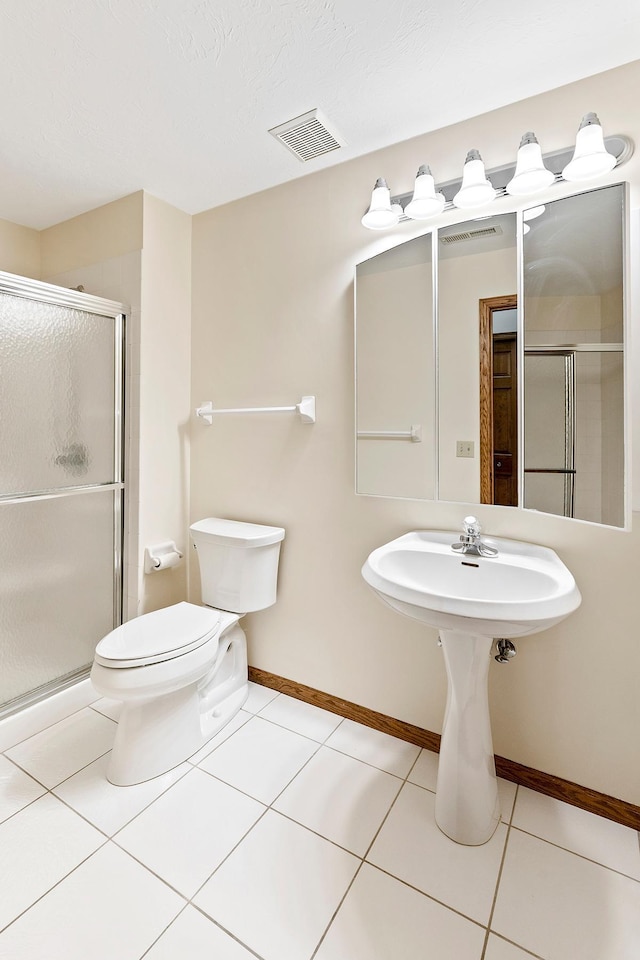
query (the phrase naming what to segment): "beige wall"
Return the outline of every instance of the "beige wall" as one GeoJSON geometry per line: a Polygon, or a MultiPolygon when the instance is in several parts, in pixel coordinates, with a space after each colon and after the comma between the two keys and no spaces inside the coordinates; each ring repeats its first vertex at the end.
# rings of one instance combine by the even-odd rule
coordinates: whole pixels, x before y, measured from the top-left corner
{"type": "Polygon", "coordinates": [[[145,193],[144,200],[141,302],[139,404],[138,612],[142,613],[185,599],[187,561],[174,568],[145,575],[143,568],[144,547],[168,540],[175,540],[180,550],[186,553],[189,510],[189,445],[191,338],[191,216],[145,193]]]}
{"type": "MultiPolygon", "coordinates": [[[[221,406],[289,404],[306,394],[316,394],[318,422],[310,427],[289,415],[220,417],[211,427],[193,424],[191,519],[214,515],[283,525],[288,532],[282,548],[278,603],[246,619],[251,664],[436,731],[441,729],[446,690],[445,672],[435,632],[384,608],[363,582],[359,570],[370,549],[415,527],[457,529],[468,508],[464,505],[358,497],[354,493],[352,284],[354,264],[384,249],[392,240],[364,231],[359,222],[375,179],[384,174],[398,193],[408,190],[418,164],[427,160],[442,182],[458,175],[467,149],[478,146],[489,168],[512,160],[523,130],[535,130],[547,152],[570,144],[582,114],[597,109],[609,131],[627,133],[637,144],[640,134],[635,92],[640,86],[640,64],[633,64],[329,169],[195,217],[193,239],[193,404],[208,399],[221,406]]],[[[585,598],[579,611],[554,629],[519,642],[519,657],[506,668],[492,663],[490,686],[495,747],[498,754],[640,804],[640,764],[638,756],[640,649],[635,601],[640,554],[640,535],[505,507],[473,507],[489,533],[538,542],[555,548],[574,573],[585,598]]],[[[619,174],[633,182],[632,205],[640,203],[640,153],[619,174]]],[[[401,227],[402,236],[418,235],[420,227],[401,227]]]]}
{"type": "Polygon", "coordinates": [[[41,231],[41,277],[47,277],[108,260],[142,248],[142,220],[143,192],[139,191],[125,197],[41,231]]]}
{"type": "Polygon", "coordinates": [[[57,225],[41,232],[43,271],[58,268],[56,272],[43,272],[44,280],[68,287],[82,285],[86,292],[124,302],[127,307],[127,435],[126,482],[128,494],[127,535],[125,554],[125,618],[184,599],[186,592],[186,561],[176,568],[149,575],[143,573],[144,547],[173,538],[184,551],[188,516],[188,445],[184,429],[190,413],[190,349],[191,217],[148,194],[139,192],[57,225]]]}
{"type": "Polygon", "coordinates": [[[34,279],[40,279],[41,273],[40,236],[39,231],[0,219],[0,270],[34,279]]]}

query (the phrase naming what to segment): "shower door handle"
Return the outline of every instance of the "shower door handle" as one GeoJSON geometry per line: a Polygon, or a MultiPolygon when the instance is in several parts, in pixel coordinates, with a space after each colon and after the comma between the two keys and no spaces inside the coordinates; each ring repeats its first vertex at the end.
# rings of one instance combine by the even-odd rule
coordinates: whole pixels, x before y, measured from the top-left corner
{"type": "Polygon", "coordinates": [[[54,461],[56,465],[60,466],[72,474],[83,474],[87,472],[89,464],[89,458],[88,451],[85,445],[80,443],[73,443],[66,448],[66,452],[56,457],[54,461]]]}

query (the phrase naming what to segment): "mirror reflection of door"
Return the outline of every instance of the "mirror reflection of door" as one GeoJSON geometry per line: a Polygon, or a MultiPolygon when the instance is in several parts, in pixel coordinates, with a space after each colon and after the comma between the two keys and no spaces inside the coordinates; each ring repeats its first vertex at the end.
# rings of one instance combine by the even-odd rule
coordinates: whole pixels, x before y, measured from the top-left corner
{"type": "Polygon", "coordinates": [[[480,335],[480,446],[481,502],[509,506],[518,506],[518,465],[517,298],[515,294],[479,300],[480,335]]]}

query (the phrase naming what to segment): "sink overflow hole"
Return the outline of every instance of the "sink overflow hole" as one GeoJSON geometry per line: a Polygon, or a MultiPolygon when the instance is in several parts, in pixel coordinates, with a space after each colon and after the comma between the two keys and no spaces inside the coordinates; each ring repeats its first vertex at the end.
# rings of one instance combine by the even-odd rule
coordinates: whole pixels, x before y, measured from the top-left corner
{"type": "Polygon", "coordinates": [[[468,562],[464,561],[461,561],[461,564],[466,566],[471,567],[479,568],[480,565],[477,563],[468,562]]]}

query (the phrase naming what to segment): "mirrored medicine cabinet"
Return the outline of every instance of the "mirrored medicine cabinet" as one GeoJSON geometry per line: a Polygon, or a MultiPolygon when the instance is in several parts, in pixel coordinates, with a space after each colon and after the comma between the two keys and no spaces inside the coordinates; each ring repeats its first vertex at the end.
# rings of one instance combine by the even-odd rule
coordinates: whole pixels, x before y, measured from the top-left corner
{"type": "Polygon", "coordinates": [[[620,527],[625,526],[625,259],[628,206],[627,184],[615,184],[531,206],[520,214],[504,213],[433,229],[356,265],[356,492],[368,495],[514,506],[620,527]]]}

